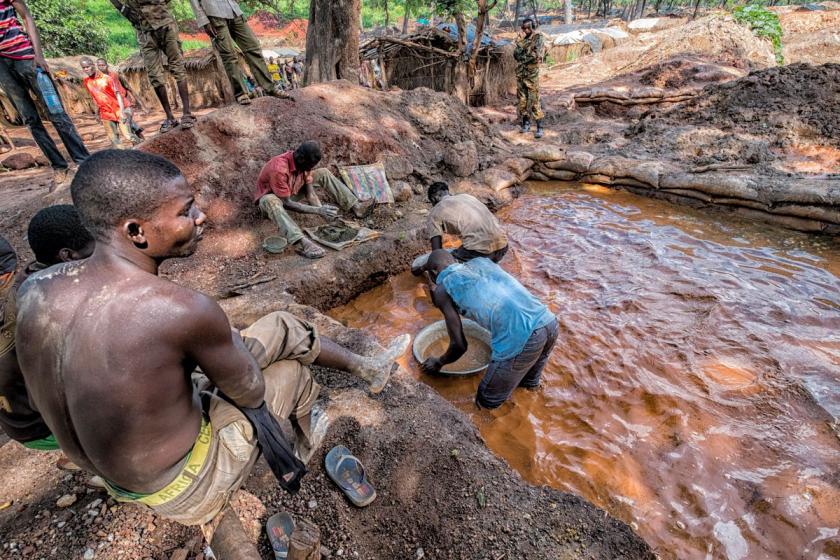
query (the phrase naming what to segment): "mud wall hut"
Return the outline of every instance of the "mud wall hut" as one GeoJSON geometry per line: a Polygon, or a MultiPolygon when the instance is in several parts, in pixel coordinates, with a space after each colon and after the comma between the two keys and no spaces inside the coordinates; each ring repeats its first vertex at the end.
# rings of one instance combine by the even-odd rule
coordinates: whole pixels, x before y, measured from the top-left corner
{"type": "MultiPolygon", "coordinates": [[[[361,48],[360,56],[364,66],[378,69],[378,79],[369,81],[376,87],[398,87],[405,90],[421,87],[427,87],[436,91],[452,93],[455,88],[457,55],[457,43],[449,29],[437,27],[423,27],[416,33],[400,37],[382,36],[367,41],[361,48]]],[[[477,72],[470,96],[470,105],[479,106],[495,103],[515,91],[515,62],[513,58],[513,45],[494,41],[487,36],[481,41],[477,61],[477,72]]]]}
{"type": "MultiPolygon", "coordinates": [[[[204,108],[221,106],[233,100],[233,92],[219,57],[210,46],[184,53],[191,103],[193,108],[204,108]]],[[[138,51],[119,66],[119,71],[126,79],[131,88],[144,107],[155,108],[159,103],[148,77],[142,56],[138,51]]],[[[167,86],[170,102],[176,108],[180,102],[174,80],[170,75],[167,86]]]]}

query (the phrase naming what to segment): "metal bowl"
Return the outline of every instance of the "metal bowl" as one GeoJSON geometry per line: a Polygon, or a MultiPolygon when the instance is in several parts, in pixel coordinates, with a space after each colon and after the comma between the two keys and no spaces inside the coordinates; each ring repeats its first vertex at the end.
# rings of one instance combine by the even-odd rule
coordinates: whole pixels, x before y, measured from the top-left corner
{"type": "Polygon", "coordinates": [[[282,236],[271,236],[266,238],[263,242],[262,246],[266,251],[274,254],[278,254],[282,253],[287,248],[288,242],[286,238],[282,236]]]}
{"type": "MultiPolygon", "coordinates": [[[[488,366],[491,360],[491,336],[490,332],[471,320],[462,318],[464,334],[468,339],[476,340],[484,343],[486,350],[486,360],[482,366],[466,370],[455,370],[449,369],[453,364],[442,367],[441,373],[453,377],[473,375],[482,371],[488,366]]],[[[415,337],[413,345],[413,356],[420,363],[430,356],[426,354],[432,345],[440,339],[448,340],[449,339],[444,319],[424,327],[415,337]]]]}

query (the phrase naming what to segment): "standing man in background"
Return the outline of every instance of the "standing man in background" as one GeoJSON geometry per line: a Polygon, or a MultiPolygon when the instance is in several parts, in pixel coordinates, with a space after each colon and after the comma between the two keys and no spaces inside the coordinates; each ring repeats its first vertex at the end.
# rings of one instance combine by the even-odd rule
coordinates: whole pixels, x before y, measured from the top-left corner
{"type": "Polygon", "coordinates": [[[186,71],[180,42],[178,36],[179,30],[169,7],[169,0],[111,0],[112,5],[131,22],[134,27],[149,79],[166,115],[166,120],[161,124],[160,133],[166,133],[179,125],[184,129],[193,128],[197,118],[191,113],[186,71]],[[180,123],[173,115],[166,89],[165,69],[169,71],[175,79],[182,104],[183,113],[180,123]]]}
{"type": "Polygon", "coordinates": [[[545,54],[544,38],[542,34],[534,30],[534,21],[529,18],[522,21],[522,33],[517,40],[514,55],[517,65],[516,73],[517,79],[518,114],[521,120],[521,133],[530,132],[532,116],[537,126],[534,138],[543,138],[542,120],[545,116],[541,106],[539,87],[539,66],[543,62],[545,54]]]}
{"type": "MultiPolygon", "coordinates": [[[[72,169],[45,128],[30,94],[34,95],[47,105],[38,83],[38,72],[43,72],[47,81],[50,70],[44,57],[37,28],[24,0],[0,0],[0,86],[9,97],[29,128],[34,140],[48,160],[54,171],[54,189],[62,185],[72,178],[72,169]],[[23,18],[23,27],[18,17],[18,13],[23,18]]],[[[90,155],[66,111],[49,111],[48,116],[73,161],[79,164],[90,155]]]]}
{"type": "Polygon", "coordinates": [[[234,43],[239,47],[256,82],[257,95],[267,94],[272,95],[282,93],[282,86],[273,82],[263,58],[260,43],[249,26],[236,0],[189,0],[198,25],[201,26],[210,38],[213,45],[220,55],[226,73],[233,88],[235,98],[240,105],[247,105],[251,103],[250,95],[243,87],[243,75],[234,43]]]}
{"type": "Polygon", "coordinates": [[[112,76],[103,74],[94,64],[93,60],[88,57],[82,57],[79,64],[86,75],[83,81],[84,86],[91,96],[98,108],[98,116],[113,147],[118,149],[129,148],[141,141],[133,132],[130,127],[130,103],[126,96],[126,92],[112,76]]]}

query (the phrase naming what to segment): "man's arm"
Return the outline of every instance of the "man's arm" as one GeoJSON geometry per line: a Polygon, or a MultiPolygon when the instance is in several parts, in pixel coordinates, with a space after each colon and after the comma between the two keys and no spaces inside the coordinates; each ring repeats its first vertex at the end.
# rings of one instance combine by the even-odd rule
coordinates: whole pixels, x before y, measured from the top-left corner
{"type": "Polygon", "coordinates": [[[258,408],[264,401],[265,388],[263,375],[251,353],[246,349],[238,332],[232,330],[226,315],[216,302],[202,294],[195,294],[193,301],[188,304],[189,311],[188,318],[189,322],[181,332],[182,340],[188,357],[196,363],[211,382],[239,407],[258,408]]]}
{"type": "Polygon", "coordinates": [[[462,322],[452,300],[443,286],[439,285],[434,288],[432,296],[433,302],[443,313],[450,341],[449,346],[444,354],[438,358],[434,357],[429,358],[420,366],[423,372],[429,374],[437,374],[443,366],[454,362],[464,355],[468,346],[463,330],[462,322]]]}
{"type": "Polygon", "coordinates": [[[215,36],[215,30],[210,23],[208,18],[201,4],[201,0],[190,0],[190,4],[195,17],[196,24],[200,27],[204,28],[205,32],[213,39],[215,36]]]}
{"type": "Polygon", "coordinates": [[[34,61],[36,66],[41,67],[45,72],[50,73],[50,69],[46,61],[43,53],[39,34],[33,18],[24,0],[12,0],[12,5],[20,16],[27,33],[32,44],[35,55],[34,61]]]}
{"type": "Polygon", "coordinates": [[[111,4],[127,19],[130,21],[135,28],[139,29],[143,28],[143,20],[141,15],[128,5],[118,0],[110,0],[111,4]]]}
{"type": "Polygon", "coordinates": [[[317,208],[322,206],[320,200],[315,191],[314,184],[311,182],[307,181],[302,188],[305,197],[309,205],[317,208]]]}
{"type": "Polygon", "coordinates": [[[313,206],[292,200],[291,197],[279,197],[283,203],[284,207],[287,209],[302,213],[313,214],[320,215],[328,219],[336,218],[338,214],[338,210],[336,207],[328,205],[318,206],[319,207],[313,206]]]}

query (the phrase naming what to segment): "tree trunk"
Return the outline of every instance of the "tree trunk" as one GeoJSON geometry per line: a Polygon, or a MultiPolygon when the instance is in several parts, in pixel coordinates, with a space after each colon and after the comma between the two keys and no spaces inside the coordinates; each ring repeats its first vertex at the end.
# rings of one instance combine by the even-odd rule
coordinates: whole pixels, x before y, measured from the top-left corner
{"type": "Polygon", "coordinates": [[[564,2],[565,18],[565,22],[567,25],[572,23],[573,17],[573,7],[572,0],[565,0],[564,2]]]}
{"type": "Polygon", "coordinates": [[[410,7],[406,4],[403,22],[402,29],[402,35],[407,35],[408,31],[410,16],[410,7]]]}
{"type": "Polygon", "coordinates": [[[384,25],[385,29],[385,33],[387,36],[390,20],[389,7],[388,0],[384,0],[383,3],[384,10],[385,14],[385,20],[384,25]]]}
{"type": "Polygon", "coordinates": [[[514,18],[513,22],[514,24],[514,28],[516,28],[519,24],[520,13],[521,5],[521,0],[516,0],[515,4],[514,13],[514,18]]]}
{"type": "MultiPolygon", "coordinates": [[[[496,5],[498,0],[494,0],[490,2],[487,0],[477,0],[477,5],[478,9],[475,27],[475,33],[472,44],[466,57],[465,72],[460,70],[457,74],[459,85],[464,81],[460,97],[469,105],[470,99],[470,94],[475,84],[475,79],[477,72],[477,62],[478,54],[481,48],[481,42],[486,24],[489,17],[489,13],[496,5]]],[[[462,53],[466,53],[466,27],[463,14],[460,14],[460,19],[456,18],[459,28],[459,47],[461,44],[461,30],[463,26],[464,33],[462,53]]]]}
{"type": "Polygon", "coordinates": [[[361,0],[311,0],[310,4],[309,25],[307,33],[304,85],[340,79],[346,79],[355,85],[359,83],[360,64],[359,53],[360,10],[361,0]]]}
{"type": "Polygon", "coordinates": [[[697,16],[698,11],[700,3],[701,0],[696,0],[696,3],[695,3],[693,15],[692,14],[691,20],[694,20],[697,16]]]}
{"type": "Polygon", "coordinates": [[[459,55],[455,67],[455,78],[453,86],[453,94],[467,104],[469,100],[469,80],[467,71],[468,65],[466,51],[466,26],[467,26],[463,12],[457,12],[455,18],[458,35],[458,51],[459,55]]]}

